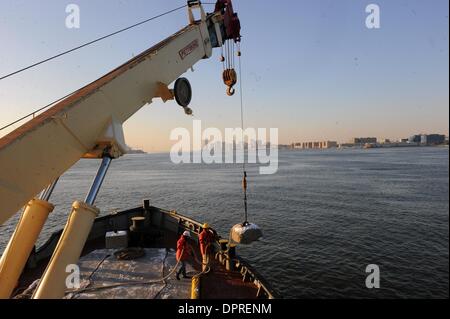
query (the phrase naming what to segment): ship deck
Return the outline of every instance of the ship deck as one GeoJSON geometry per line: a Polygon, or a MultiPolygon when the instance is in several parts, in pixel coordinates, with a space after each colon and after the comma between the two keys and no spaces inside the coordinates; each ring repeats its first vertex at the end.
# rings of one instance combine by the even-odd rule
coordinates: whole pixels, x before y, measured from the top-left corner
{"type": "MultiPolygon", "coordinates": [[[[103,249],[94,251],[80,259],[79,263],[81,280],[79,289],[67,293],[65,299],[191,299],[192,278],[202,272],[195,260],[187,263],[187,279],[176,280],[176,269],[177,263],[174,249],[152,248],[146,248],[144,256],[130,261],[118,260],[114,254],[116,250],[103,249]]],[[[226,299],[230,298],[239,299],[254,299],[258,291],[253,284],[244,282],[239,274],[228,272],[220,263],[212,262],[211,271],[201,277],[201,294],[204,299],[226,299]]]]}
{"type": "MultiPolygon", "coordinates": [[[[198,235],[202,224],[179,214],[147,205],[142,207],[98,218],[95,222],[78,264],[80,271],[80,289],[67,291],[65,299],[191,299],[192,280],[188,278],[177,281],[174,269],[177,264],[175,253],[176,244],[180,234],[189,229],[193,237],[189,241],[197,257],[187,261],[187,273],[189,278],[201,273],[200,253],[198,243],[198,235]],[[133,218],[145,216],[146,226],[139,233],[130,232],[129,247],[140,247],[146,252],[143,256],[130,260],[118,260],[115,255],[118,250],[107,249],[105,242],[105,234],[114,230],[130,230],[133,218]]],[[[225,261],[217,256],[211,260],[210,271],[200,276],[200,299],[237,299],[274,298],[275,294],[265,280],[243,259],[237,256],[233,260],[235,264],[232,271],[227,271],[225,261]]],[[[25,299],[31,298],[39,278],[41,278],[63,230],[53,234],[42,247],[32,253],[14,294],[15,298],[25,299]]],[[[219,242],[213,245],[216,253],[222,254],[219,242]]]]}
{"type": "MultiPolygon", "coordinates": [[[[191,281],[187,279],[177,280],[174,273],[165,280],[160,280],[172,273],[177,264],[174,251],[165,249],[144,249],[145,255],[138,259],[129,261],[119,260],[114,256],[115,250],[103,250],[97,250],[80,259],[79,265],[81,274],[81,280],[79,292],[70,293],[65,297],[68,299],[190,299],[191,281]]],[[[197,274],[194,268],[188,264],[187,269],[189,276],[197,274]]]]}

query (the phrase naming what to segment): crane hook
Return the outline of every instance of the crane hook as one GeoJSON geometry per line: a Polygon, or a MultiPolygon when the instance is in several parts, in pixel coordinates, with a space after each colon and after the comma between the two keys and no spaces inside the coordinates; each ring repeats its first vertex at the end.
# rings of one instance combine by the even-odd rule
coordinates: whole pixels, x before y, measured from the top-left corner
{"type": "Polygon", "coordinates": [[[233,87],[236,85],[237,81],[237,75],[235,70],[233,69],[225,69],[223,73],[223,78],[224,84],[228,87],[227,91],[227,95],[229,96],[233,96],[235,94],[235,90],[233,87]]]}

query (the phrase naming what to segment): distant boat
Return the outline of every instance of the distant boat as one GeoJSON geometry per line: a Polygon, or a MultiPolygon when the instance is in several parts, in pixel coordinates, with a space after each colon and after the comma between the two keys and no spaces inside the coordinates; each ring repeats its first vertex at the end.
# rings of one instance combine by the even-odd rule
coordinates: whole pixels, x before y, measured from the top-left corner
{"type": "Polygon", "coordinates": [[[368,143],[364,145],[364,149],[373,149],[379,147],[375,144],[368,143]]]}
{"type": "Polygon", "coordinates": [[[131,150],[126,153],[129,154],[147,154],[145,151],[141,150],[137,150],[131,149],[131,150]]]}

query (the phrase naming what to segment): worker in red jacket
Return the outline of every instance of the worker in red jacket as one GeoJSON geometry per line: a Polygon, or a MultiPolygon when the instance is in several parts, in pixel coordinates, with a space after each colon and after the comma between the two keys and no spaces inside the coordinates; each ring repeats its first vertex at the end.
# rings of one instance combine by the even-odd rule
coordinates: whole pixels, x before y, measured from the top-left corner
{"type": "Polygon", "coordinates": [[[180,280],[180,275],[183,275],[183,278],[188,278],[186,272],[186,262],[193,253],[192,247],[190,245],[188,241],[189,240],[191,236],[189,231],[185,231],[178,241],[177,244],[177,249],[176,258],[179,263],[181,266],[176,275],[177,280],[180,280]]]}
{"type": "Polygon", "coordinates": [[[210,261],[210,255],[212,251],[212,245],[216,237],[216,235],[209,225],[205,223],[202,228],[203,229],[201,233],[199,235],[199,239],[200,249],[202,256],[202,270],[205,271],[209,265],[210,261]]]}

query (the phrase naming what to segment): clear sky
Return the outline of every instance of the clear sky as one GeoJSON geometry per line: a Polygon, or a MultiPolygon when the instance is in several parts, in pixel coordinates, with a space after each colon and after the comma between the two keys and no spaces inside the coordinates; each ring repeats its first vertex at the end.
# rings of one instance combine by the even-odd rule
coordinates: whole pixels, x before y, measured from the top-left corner
{"type": "MultiPolygon", "coordinates": [[[[253,127],[275,127],[280,129],[280,143],[287,143],[322,139],[346,141],[355,136],[376,136],[382,138],[401,138],[416,133],[449,133],[449,41],[448,0],[284,0],[280,1],[234,0],[235,10],[239,12],[242,26],[243,70],[247,125],[253,127]],[[381,29],[371,31],[365,27],[366,5],[377,3],[381,9],[381,29]]],[[[152,16],[184,4],[182,0],[46,0],[40,1],[18,0],[0,0],[0,76],[34,62],[152,16]],[[81,11],[81,29],[65,28],[65,7],[71,3],[79,4],[81,11]]],[[[181,11],[24,73],[0,82],[0,127],[92,81],[186,25],[186,12],[181,11]]],[[[221,67],[217,53],[212,59],[201,62],[187,75],[194,89],[193,107],[196,119],[202,119],[205,127],[239,127],[239,97],[227,98],[221,76],[221,67]]],[[[170,130],[177,127],[192,128],[192,120],[174,103],[164,104],[156,100],[151,106],[147,106],[126,123],[125,131],[128,144],[152,152],[169,150],[173,143],[169,139],[170,130]]]]}

